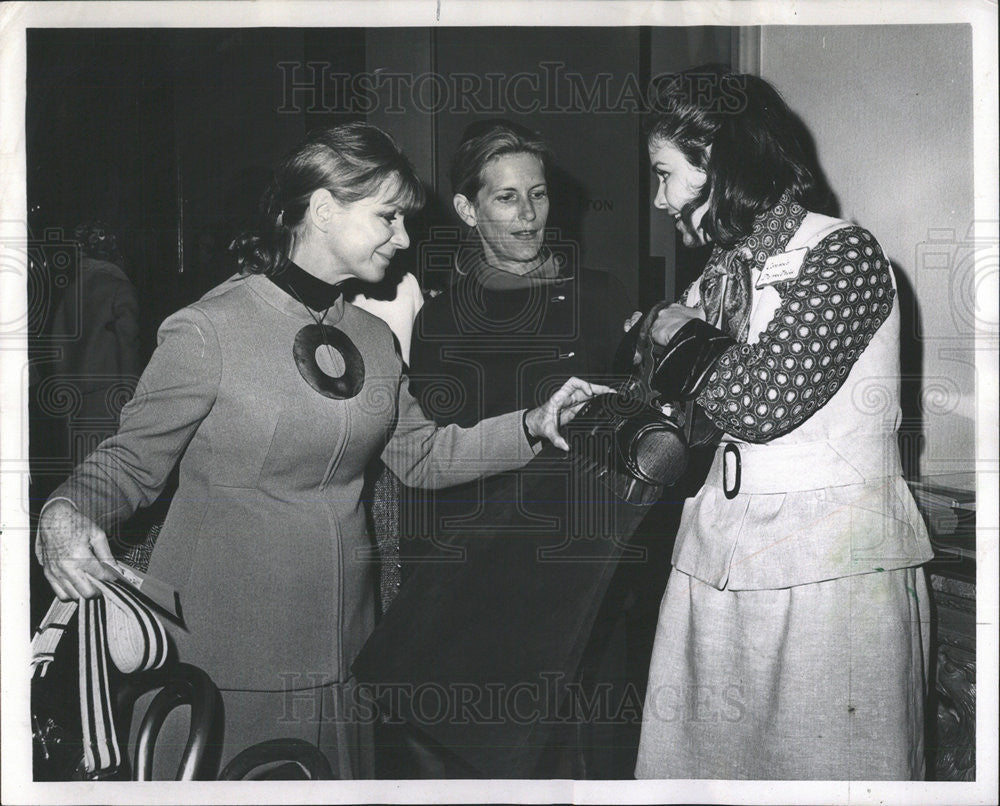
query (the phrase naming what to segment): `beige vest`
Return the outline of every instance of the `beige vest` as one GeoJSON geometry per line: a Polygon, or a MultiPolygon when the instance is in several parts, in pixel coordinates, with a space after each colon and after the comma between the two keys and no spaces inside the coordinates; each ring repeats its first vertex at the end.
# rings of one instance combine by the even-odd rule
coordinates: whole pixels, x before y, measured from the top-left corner
{"type": "MultiPolygon", "coordinates": [[[[774,589],[847,576],[919,565],[932,557],[926,529],[902,475],[896,439],[899,422],[899,305],[895,299],[892,310],[831,400],[797,428],[767,443],[751,444],[727,433],[717,453],[705,484],[695,497],[686,502],[673,556],[673,566],[719,589],[774,589]]],[[[760,269],[755,268],[748,343],[756,343],[781,302],[774,286],[756,287],[760,269]]],[[[849,222],[809,213],[785,251],[812,246],[849,222]]],[[[700,304],[696,285],[689,294],[688,305],[700,304]]]]}

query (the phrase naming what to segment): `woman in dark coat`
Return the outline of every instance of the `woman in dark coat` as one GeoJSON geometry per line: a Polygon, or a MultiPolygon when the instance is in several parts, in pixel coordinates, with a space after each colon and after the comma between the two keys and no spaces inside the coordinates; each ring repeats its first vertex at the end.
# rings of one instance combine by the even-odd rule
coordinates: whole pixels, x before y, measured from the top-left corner
{"type": "Polygon", "coordinates": [[[622,324],[631,309],[622,285],[613,274],[580,266],[580,245],[546,229],[550,206],[547,175],[551,158],[546,146],[532,133],[508,122],[486,122],[470,126],[453,160],[451,172],[454,208],[465,228],[465,236],[455,251],[453,283],[441,294],[428,301],[415,323],[410,365],[425,408],[438,422],[470,423],[544,397],[554,380],[567,371],[584,378],[606,374],[622,333],[622,324]]]}
{"type": "MultiPolygon", "coordinates": [[[[384,682],[437,686],[472,685],[481,694],[492,684],[506,692],[525,685],[545,689],[547,673],[561,686],[550,710],[569,708],[566,683],[592,685],[605,655],[605,635],[623,612],[618,598],[597,618],[621,548],[599,540],[588,545],[606,548],[606,553],[581,564],[570,536],[586,533],[594,514],[580,510],[598,497],[592,490],[568,490],[576,476],[542,457],[524,470],[458,486],[429,495],[411,491],[403,517],[403,589],[366,653],[367,675],[384,682]],[[422,615],[418,623],[408,626],[398,608],[422,615]],[[546,598],[558,589],[566,595],[556,608],[546,598]],[[595,621],[602,636],[585,652],[595,621]]],[[[452,163],[453,204],[467,235],[451,242],[454,276],[449,288],[425,303],[414,327],[411,354],[412,387],[426,412],[440,425],[469,423],[517,409],[545,396],[566,372],[589,379],[606,378],[631,305],[615,276],[579,266],[579,247],[545,231],[550,206],[547,174],[551,155],[535,134],[507,121],[486,121],[469,127],[452,163]]],[[[581,719],[539,711],[525,721],[508,712],[498,720],[442,721],[405,703],[401,711],[429,742],[423,745],[423,767],[414,774],[432,777],[474,776],[607,777],[614,763],[610,751],[599,746],[616,740],[589,732],[581,719]]],[[[624,649],[618,648],[615,675],[620,680],[624,649]]],[[[453,707],[465,695],[448,690],[453,707]]]]}

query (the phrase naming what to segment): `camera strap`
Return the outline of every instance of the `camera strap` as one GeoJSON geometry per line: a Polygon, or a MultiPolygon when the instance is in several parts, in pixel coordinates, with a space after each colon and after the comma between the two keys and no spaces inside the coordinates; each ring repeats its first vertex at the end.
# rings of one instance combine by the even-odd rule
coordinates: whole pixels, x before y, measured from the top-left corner
{"type": "Polygon", "coordinates": [[[121,581],[106,582],[94,579],[103,594],[99,597],[69,602],[54,600],[32,640],[31,669],[36,676],[43,677],[55,656],[56,649],[74,614],[79,611],[79,697],[85,768],[89,776],[118,768],[123,762],[112,708],[108,664],[108,658],[125,674],[160,668],[167,659],[168,641],[163,624],[154,612],[121,581]]]}

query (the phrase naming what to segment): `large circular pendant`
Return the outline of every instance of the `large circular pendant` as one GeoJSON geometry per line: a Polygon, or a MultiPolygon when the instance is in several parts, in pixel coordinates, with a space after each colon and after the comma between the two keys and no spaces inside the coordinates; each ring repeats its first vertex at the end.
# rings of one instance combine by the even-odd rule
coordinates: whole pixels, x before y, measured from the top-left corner
{"type": "Polygon", "coordinates": [[[303,327],[295,336],[293,353],[299,373],[313,389],[326,397],[334,399],[350,399],[357,395],[363,387],[365,378],[365,369],[363,357],[357,347],[345,333],[333,326],[312,324],[303,327]],[[328,374],[319,366],[316,358],[316,350],[324,344],[339,352],[343,360],[345,367],[343,374],[337,378],[328,374]]]}

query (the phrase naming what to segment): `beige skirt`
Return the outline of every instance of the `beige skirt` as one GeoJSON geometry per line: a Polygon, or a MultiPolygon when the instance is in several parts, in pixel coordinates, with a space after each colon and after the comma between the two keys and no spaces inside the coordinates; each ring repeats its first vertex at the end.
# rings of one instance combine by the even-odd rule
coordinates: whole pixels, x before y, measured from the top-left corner
{"type": "Polygon", "coordinates": [[[777,590],[719,590],[674,569],[660,609],[645,703],[636,777],[646,779],[680,778],[737,779],[911,780],[924,778],[923,720],[929,634],[929,601],[923,568],[857,575],[777,590]]]}

